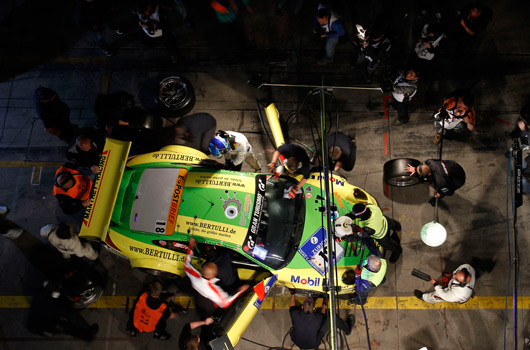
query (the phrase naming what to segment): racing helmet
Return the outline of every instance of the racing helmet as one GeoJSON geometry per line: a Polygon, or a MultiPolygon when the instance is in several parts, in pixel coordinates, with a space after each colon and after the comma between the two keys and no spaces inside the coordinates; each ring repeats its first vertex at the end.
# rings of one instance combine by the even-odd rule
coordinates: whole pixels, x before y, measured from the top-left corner
{"type": "Polygon", "coordinates": [[[211,139],[211,140],[209,144],[209,149],[212,155],[218,158],[219,158],[230,150],[230,146],[228,141],[224,138],[218,135],[211,139]]]}

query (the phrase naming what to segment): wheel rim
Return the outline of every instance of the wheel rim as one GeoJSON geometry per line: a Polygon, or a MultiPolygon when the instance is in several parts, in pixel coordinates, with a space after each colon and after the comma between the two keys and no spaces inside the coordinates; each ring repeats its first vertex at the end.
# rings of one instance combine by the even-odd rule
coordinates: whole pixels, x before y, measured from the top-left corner
{"type": "Polygon", "coordinates": [[[170,108],[182,108],[186,101],[188,94],[188,89],[186,83],[179,79],[170,79],[161,83],[159,97],[160,101],[166,106],[170,108]]]}
{"type": "Polygon", "coordinates": [[[404,176],[398,176],[390,178],[387,181],[388,184],[394,186],[400,187],[411,186],[417,184],[419,181],[419,179],[415,177],[406,175],[402,175],[404,176]]]}
{"type": "Polygon", "coordinates": [[[76,307],[81,308],[83,308],[93,303],[99,299],[99,298],[103,293],[103,289],[99,286],[95,286],[93,287],[88,289],[81,293],[80,298],[76,303],[76,307]]]}

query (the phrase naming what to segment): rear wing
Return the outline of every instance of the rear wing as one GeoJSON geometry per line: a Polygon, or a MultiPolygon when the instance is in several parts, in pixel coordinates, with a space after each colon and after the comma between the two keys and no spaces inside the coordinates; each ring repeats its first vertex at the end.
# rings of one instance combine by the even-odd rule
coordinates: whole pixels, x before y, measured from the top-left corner
{"type": "Polygon", "coordinates": [[[107,138],[99,163],[99,171],[96,175],[92,189],[90,205],[85,209],[81,230],[79,235],[80,237],[104,239],[106,235],[110,222],[115,202],[117,197],[125,166],[131,145],[131,141],[119,141],[111,138],[107,138]]]}
{"type": "Polygon", "coordinates": [[[270,103],[267,107],[264,108],[267,119],[275,144],[275,148],[279,147],[285,143],[285,141],[280,123],[279,117],[279,113],[274,103],[270,103]]]}

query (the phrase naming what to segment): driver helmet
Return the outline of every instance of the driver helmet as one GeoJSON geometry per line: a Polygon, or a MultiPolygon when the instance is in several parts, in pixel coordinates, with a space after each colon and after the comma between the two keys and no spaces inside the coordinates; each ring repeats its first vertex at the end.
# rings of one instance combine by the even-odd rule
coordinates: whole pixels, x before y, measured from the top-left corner
{"type": "Polygon", "coordinates": [[[230,150],[230,146],[228,141],[224,138],[218,135],[211,139],[211,140],[209,144],[209,148],[212,155],[218,158],[219,158],[230,150]]]}

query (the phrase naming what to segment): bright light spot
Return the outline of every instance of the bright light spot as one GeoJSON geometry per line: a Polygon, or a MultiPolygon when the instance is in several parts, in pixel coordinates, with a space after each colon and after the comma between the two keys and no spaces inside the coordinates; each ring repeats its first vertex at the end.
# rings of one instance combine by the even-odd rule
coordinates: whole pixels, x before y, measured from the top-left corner
{"type": "Polygon", "coordinates": [[[446,241],[447,233],[444,227],[436,221],[432,221],[424,225],[421,230],[421,238],[423,242],[427,245],[432,247],[436,247],[441,245],[446,241]]]}

